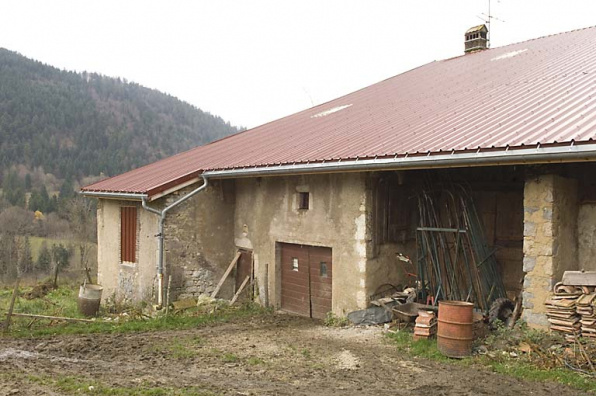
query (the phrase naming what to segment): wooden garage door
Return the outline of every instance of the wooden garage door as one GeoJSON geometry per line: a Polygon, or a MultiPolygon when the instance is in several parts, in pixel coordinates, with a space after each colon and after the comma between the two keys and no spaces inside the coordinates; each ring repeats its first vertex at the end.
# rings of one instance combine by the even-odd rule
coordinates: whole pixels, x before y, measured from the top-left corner
{"type": "Polygon", "coordinates": [[[332,291],[332,252],[330,248],[288,244],[281,244],[281,264],[282,268],[281,293],[281,305],[283,310],[305,316],[322,319],[326,316],[327,312],[331,311],[332,291]]]}

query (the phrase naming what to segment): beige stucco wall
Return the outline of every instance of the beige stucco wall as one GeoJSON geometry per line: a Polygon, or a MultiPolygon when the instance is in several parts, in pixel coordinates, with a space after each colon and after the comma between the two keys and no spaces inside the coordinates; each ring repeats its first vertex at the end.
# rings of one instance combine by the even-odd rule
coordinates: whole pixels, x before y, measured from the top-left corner
{"type": "Polygon", "coordinates": [[[578,216],[578,244],[579,264],[578,269],[582,269],[588,271],[596,271],[596,204],[590,203],[580,205],[578,216]]]}
{"type": "Polygon", "coordinates": [[[370,236],[367,226],[365,175],[358,173],[343,174],[261,178],[257,179],[239,179],[236,183],[236,203],[234,229],[237,244],[253,246],[255,257],[255,269],[261,301],[268,302],[275,307],[280,307],[280,292],[281,275],[276,252],[278,242],[331,247],[333,263],[332,310],[340,316],[353,310],[367,307],[367,249],[370,236]],[[297,191],[308,191],[310,195],[310,209],[306,211],[297,210],[297,191]]]}
{"type": "Polygon", "coordinates": [[[97,215],[98,233],[98,283],[104,287],[103,299],[113,298],[135,302],[150,299],[152,294],[155,271],[157,244],[155,236],[157,229],[156,216],[142,209],[139,204],[131,201],[123,201],[104,199],[100,199],[98,203],[97,215]],[[137,239],[137,262],[133,264],[124,264],[120,262],[120,207],[124,206],[138,206],[137,239]]]}
{"type": "Polygon", "coordinates": [[[399,288],[414,287],[416,278],[406,275],[406,271],[410,273],[417,273],[416,246],[415,240],[410,240],[404,243],[386,243],[378,246],[376,254],[370,256],[367,265],[367,295],[373,295],[380,290],[386,290],[385,285],[390,284],[399,288]],[[413,265],[397,259],[397,252],[409,257],[412,261],[413,265]]]}

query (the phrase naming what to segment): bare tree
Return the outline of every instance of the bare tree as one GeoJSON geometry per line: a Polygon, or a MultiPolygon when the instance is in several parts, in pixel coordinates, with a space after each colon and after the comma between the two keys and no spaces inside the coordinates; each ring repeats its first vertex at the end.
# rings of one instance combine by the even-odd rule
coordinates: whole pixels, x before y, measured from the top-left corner
{"type": "Polygon", "coordinates": [[[19,207],[10,207],[0,213],[0,232],[1,236],[0,251],[0,269],[5,277],[10,280],[19,275],[19,264],[23,263],[28,268],[30,263],[25,256],[30,255],[30,250],[24,236],[29,235],[33,228],[33,214],[19,207]]]}
{"type": "Polygon", "coordinates": [[[92,242],[95,242],[96,236],[96,227],[95,206],[93,201],[79,197],[75,197],[68,200],[64,207],[64,211],[67,218],[69,220],[74,239],[80,255],[80,267],[86,271],[88,281],[92,283],[90,272],[91,270],[91,265],[92,242]]]}

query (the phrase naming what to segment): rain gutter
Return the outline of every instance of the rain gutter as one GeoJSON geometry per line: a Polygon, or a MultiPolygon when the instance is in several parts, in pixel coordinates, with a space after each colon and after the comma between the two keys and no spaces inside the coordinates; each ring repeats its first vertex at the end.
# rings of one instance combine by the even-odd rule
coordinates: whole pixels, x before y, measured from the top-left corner
{"type": "Polygon", "coordinates": [[[130,193],[111,192],[91,191],[81,191],[80,194],[87,197],[98,198],[111,199],[134,200],[139,200],[139,201],[148,197],[148,194],[130,193]]]}
{"type": "Polygon", "coordinates": [[[148,206],[147,201],[148,197],[144,196],[142,199],[142,205],[144,209],[159,216],[158,231],[157,238],[158,236],[158,249],[159,249],[156,269],[158,281],[158,289],[157,298],[158,296],[157,308],[161,308],[163,305],[164,257],[164,244],[165,234],[164,225],[167,212],[173,208],[181,204],[203,190],[208,186],[208,178],[202,174],[203,184],[194,190],[164,208],[160,210],[148,206]]]}
{"type": "Polygon", "coordinates": [[[286,164],[219,170],[205,171],[202,175],[213,178],[251,177],[281,175],[301,173],[324,173],[358,171],[444,168],[457,167],[488,166],[570,162],[596,161],[596,144],[588,144],[574,145],[572,141],[571,145],[542,147],[538,146],[534,148],[524,149],[508,149],[496,151],[492,150],[460,153],[420,155],[356,160],[351,160],[297,164],[286,164]]]}

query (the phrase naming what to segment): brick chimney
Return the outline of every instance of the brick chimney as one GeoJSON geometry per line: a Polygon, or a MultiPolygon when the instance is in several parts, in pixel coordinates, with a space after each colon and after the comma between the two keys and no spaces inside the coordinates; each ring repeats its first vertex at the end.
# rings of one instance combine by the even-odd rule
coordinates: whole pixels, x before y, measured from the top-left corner
{"type": "Polygon", "coordinates": [[[467,53],[484,50],[488,48],[488,30],[485,24],[475,26],[469,29],[465,32],[465,53],[467,53]]]}

